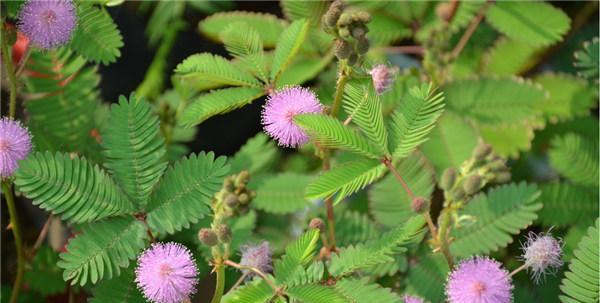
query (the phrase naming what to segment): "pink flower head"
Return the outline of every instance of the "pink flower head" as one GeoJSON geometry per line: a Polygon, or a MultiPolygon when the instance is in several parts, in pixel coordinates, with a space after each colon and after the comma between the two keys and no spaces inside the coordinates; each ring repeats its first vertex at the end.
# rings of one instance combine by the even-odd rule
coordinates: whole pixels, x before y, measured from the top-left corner
{"type": "Polygon", "coordinates": [[[371,76],[373,85],[377,94],[380,95],[386,90],[388,89],[390,85],[394,82],[395,76],[398,71],[398,67],[389,67],[383,64],[380,64],[373,67],[369,72],[371,76]]]}
{"type": "Polygon", "coordinates": [[[198,281],[197,277],[198,271],[192,256],[189,250],[180,244],[179,243],[156,243],[142,253],[138,258],[138,266],[136,269],[136,277],[135,281],[146,299],[154,303],[179,303],[191,296],[195,291],[195,287],[198,281]]]}
{"type": "Polygon", "coordinates": [[[11,176],[18,167],[18,161],[26,158],[31,150],[31,136],[28,130],[22,126],[20,122],[7,118],[2,118],[0,121],[0,178],[6,178],[11,176]]]}
{"type": "Polygon", "coordinates": [[[501,263],[487,257],[474,257],[463,261],[449,274],[446,289],[447,298],[450,303],[507,303],[512,302],[512,288],[511,279],[507,270],[503,268],[501,263]]]}
{"type": "Polygon", "coordinates": [[[563,265],[562,256],[562,242],[553,237],[549,234],[540,233],[539,235],[532,232],[530,232],[527,238],[527,242],[522,245],[523,253],[521,258],[525,263],[526,266],[532,270],[532,276],[537,284],[545,273],[554,273],[557,269],[563,265]]]}
{"type": "MultiPolygon", "coordinates": [[[[269,245],[266,241],[256,246],[250,245],[245,245],[240,248],[242,255],[240,263],[242,265],[256,268],[263,272],[272,272],[272,266],[271,251],[269,245]]],[[[247,270],[243,270],[244,273],[248,274],[249,277],[255,274],[251,271],[247,270]]]]}
{"type": "Polygon", "coordinates": [[[423,299],[420,298],[415,296],[408,295],[404,295],[403,298],[403,302],[406,303],[424,303],[423,299]]]}
{"type": "Polygon", "coordinates": [[[274,93],[269,96],[262,112],[262,121],[265,130],[269,135],[277,140],[279,145],[290,147],[296,147],[308,142],[309,138],[303,130],[293,122],[294,115],[308,113],[321,113],[323,109],[321,104],[315,94],[309,89],[297,86],[285,88],[274,93]]]}
{"type": "Polygon", "coordinates": [[[71,0],[28,0],[24,5],[19,14],[19,28],[31,41],[36,46],[43,49],[50,49],[67,43],[70,39],[76,24],[76,10],[71,0]]]}

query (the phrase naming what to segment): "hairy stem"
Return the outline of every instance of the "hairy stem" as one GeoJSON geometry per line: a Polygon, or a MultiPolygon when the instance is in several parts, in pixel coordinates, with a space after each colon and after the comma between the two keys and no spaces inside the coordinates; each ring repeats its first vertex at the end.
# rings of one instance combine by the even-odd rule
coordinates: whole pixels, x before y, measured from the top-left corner
{"type": "Polygon", "coordinates": [[[9,302],[12,303],[16,303],[22,286],[25,267],[25,256],[24,254],[20,228],[14,198],[10,184],[6,181],[2,183],[2,189],[5,196],[10,218],[11,228],[14,238],[15,246],[17,254],[17,271],[11,294],[9,302]]]}
{"type": "Polygon", "coordinates": [[[348,69],[347,60],[341,60],[339,64],[339,69],[338,71],[339,77],[337,81],[335,94],[333,103],[331,111],[331,117],[337,117],[339,110],[341,106],[341,102],[345,86],[347,82],[350,75],[350,70],[348,69]]]}
{"type": "Polygon", "coordinates": [[[9,98],[10,101],[9,106],[9,117],[14,118],[16,114],[17,88],[17,80],[12,59],[12,55],[11,50],[8,44],[7,34],[7,30],[4,24],[4,20],[1,20],[1,24],[2,28],[0,35],[1,35],[0,40],[1,45],[2,57],[8,77],[10,87],[9,98]]]}
{"type": "Polygon", "coordinates": [[[215,265],[216,277],[216,283],[215,290],[211,303],[218,303],[220,302],[224,292],[225,282],[225,270],[223,264],[220,264],[220,263],[215,265]]]}
{"type": "Polygon", "coordinates": [[[468,27],[465,31],[457,44],[450,54],[453,59],[459,58],[458,57],[466,45],[476,29],[483,19],[487,10],[492,2],[488,1],[480,9],[478,13],[471,22],[468,27]]]}
{"type": "Polygon", "coordinates": [[[255,273],[263,279],[276,293],[280,293],[280,290],[277,286],[273,284],[266,274],[259,269],[251,266],[247,266],[236,263],[230,260],[224,260],[223,264],[231,266],[238,269],[242,269],[249,270],[255,273]]]}
{"type": "Polygon", "coordinates": [[[509,274],[509,277],[511,277],[523,270],[527,268],[528,267],[527,264],[523,264],[509,274]]]}

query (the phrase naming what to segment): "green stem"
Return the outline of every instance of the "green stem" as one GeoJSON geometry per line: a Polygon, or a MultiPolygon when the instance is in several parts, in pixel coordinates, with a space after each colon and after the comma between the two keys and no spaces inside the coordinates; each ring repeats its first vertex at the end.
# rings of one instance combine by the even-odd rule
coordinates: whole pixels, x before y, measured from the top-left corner
{"type": "Polygon", "coordinates": [[[4,25],[4,20],[1,20],[2,26],[0,43],[1,41],[2,58],[4,62],[8,76],[10,86],[9,101],[10,99],[9,108],[9,117],[14,118],[16,114],[17,87],[17,80],[12,60],[12,54],[8,42],[6,28],[4,25]]]}
{"type": "Polygon", "coordinates": [[[345,85],[347,83],[350,73],[347,64],[347,60],[341,60],[339,67],[339,77],[336,85],[336,89],[334,97],[334,101],[332,106],[331,115],[333,117],[337,117],[340,107],[345,85]]]}
{"type": "Polygon", "coordinates": [[[211,303],[218,303],[220,302],[224,292],[225,282],[225,269],[223,265],[224,264],[218,264],[215,266],[216,270],[216,285],[215,290],[211,303]]]}
{"type": "Polygon", "coordinates": [[[5,196],[10,218],[11,225],[11,229],[13,233],[17,255],[17,271],[10,298],[10,303],[16,303],[22,286],[25,267],[25,257],[22,245],[21,233],[14,198],[10,184],[5,180],[2,184],[2,188],[5,196]]]}

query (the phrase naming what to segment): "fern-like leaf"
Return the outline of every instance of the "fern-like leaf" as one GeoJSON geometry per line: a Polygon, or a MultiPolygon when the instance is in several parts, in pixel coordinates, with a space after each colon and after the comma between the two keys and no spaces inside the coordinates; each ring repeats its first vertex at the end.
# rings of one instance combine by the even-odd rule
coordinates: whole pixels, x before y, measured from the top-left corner
{"type": "Polygon", "coordinates": [[[207,81],[213,83],[217,86],[227,85],[240,86],[261,87],[261,83],[250,74],[240,69],[226,59],[220,56],[207,53],[193,54],[187,58],[181,63],[177,65],[175,73],[186,81],[207,81]]]}
{"type": "Polygon", "coordinates": [[[345,302],[354,303],[370,303],[375,301],[379,303],[400,303],[404,302],[401,298],[389,289],[383,288],[379,285],[371,282],[366,278],[349,278],[338,281],[335,286],[335,289],[346,297],[347,301],[345,302]]]}
{"type": "Polygon", "coordinates": [[[311,176],[292,173],[282,173],[263,180],[262,179],[256,190],[256,197],[252,202],[252,206],[270,213],[281,214],[286,214],[295,212],[303,209],[309,205],[309,201],[304,196],[305,190],[312,178],[311,176]]]}
{"type": "Polygon", "coordinates": [[[350,128],[344,125],[338,120],[329,116],[318,114],[299,114],[294,117],[294,121],[307,132],[312,139],[321,146],[324,147],[348,150],[371,158],[380,159],[383,155],[380,151],[363,136],[350,128]]]}
{"type": "Polygon", "coordinates": [[[364,188],[382,176],[386,170],[385,166],[378,161],[367,159],[362,159],[343,164],[328,171],[319,176],[315,181],[308,185],[306,192],[306,197],[312,199],[327,198],[336,195],[334,203],[338,203],[348,196],[364,188]]]}
{"type": "Polygon", "coordinates": [[[503,38],[497,40],[495,44],[487,53],[484,58],[483,71],[487,74],[500,75],[507,76],[520,74],[533,67],[537,61],[535,56],[542,50],[538,47],[533,46],[525,42],[512,39],[503,38]]]}
{"type": "Polygon", "coordinates": [[[261,173],[269,170],[276,161],[279,156],[278,149],[275,143],[267,137],[264,133],[260,132],[248,140],[231,159],[230,157],[231,173],[237,173],[243,170],[247,170],[252,175],[261,173]]]}
{"type": "Polygon", "coordinates": [[[268,82],[268,78],[266,68],[266,64],[262,42],[258,33],[251,25],[242,22],[238,22],[229,25],[221,34],[221,38],[224,43],[227,50],[235,57],[247,64],[251,65],[256,72],[257,76],[264,82],[268,82]]]}
{"type": "Polygon", "coordinates": [[[144,206],[154,186],[158,181],[166,168],[167,163],[164,158],[166,150],[163,139],[160,135],[159,122],[148,103],[143,98],[137,99],[133,94],[128,100],[124,96],[120,96],[118,105],[112,105],[106,129],[102,133],[104,152],[106,159],[105,165],[109,171],[119,184],[123,190],[138,207],[144,206]]]}
{"type": "Polygon", "coordinates": [[[170,167],[157,185],[150,198],[147,208],[147,222],[150,228],[161,233],[173,233],[187,227],[192,223],[196,223],[200,218],[210,214],[210,205],[213,195],[219,190],[225,176],[229,170],[229,166],[225,164],[227,158],[223,157],[215,158],[215,154],[201,152],[197,156],[193,154],[170,167]]]}
{"type": "Polygon", "coordinates": [[[247,87],[235,87],[233,88],[228,88],[212,91],[197,98],[187,107],[181,116],[180,123],[189,127],[199,124],[209,118],[218,114],[223,114],[245,106],[264,94],[263,88],[247,87]]]}
{"type": "Polygon", "coordinates": [[[66,248],[66,252],[60,255],[61,260],[56,264],[64,269],[63,276],[64,281],[70,281],[72,285],[78,284],[82,286],[89,282],[94,284],[105,278],[109,279],[120,275],[121,268],[128,267],[130,260],[134,259],[143,248],[147,237],[145,227],[143,223],[131,217],[114,217],[86,226],[81,234],[70,240],[66,248]]]}
{"type": "Polygon", "coordinates": [[[303,271],[305,267],[312,259],[315,253],[317,242],[319,238],[319,229],[310,229],[286,247],[285,253],[281,258],[275,262],[274,271],[277,281],[282,284],[285,284],[292,279],[296,271],[303,271]]]}
{"type": "Polygon", "coordinates": [[[596,36],[592,41],[585,42],[582,50],[576,51],[574,55],[576,62],[573,64],[579,69],[578,73],[588,79],[593,80],[598,80],[600,60],[599,61],[600,44],[599,40],[596,36]]]}
{"type": "Polygon", "coordinates": [[[343,296],[337,292],[334,288],[325,286],[320,284],[308,284],[306,285],[300,285],[291,287],[286,291],[289,296],[293,298],[302,302],[321,303],[348,303],[343,296]]]}
{"type": "Polygon", "coordinates": [[[261,38],[263,45],[271,48],[275,46],[282,32],[284,31],[287,24],[284,20],[278,18],[274,15],[269,14],[239,11],[227,12],[217,13],[210,16],[201,21],[198,26],[200,31],[205,35],[215,40],[220,41],[220,34],[229,24],[236,22],[243,22],[252,26],[257,31],[261,38]]]}
{"type": "Polygon", "coordinates": [[[587,224],[592,221],[598,215],[598,191],[590,189],[580,186],[563,182],[557,182],[541,185],[542,194],[540,200],[543,201],[544,206],[539,213],[540,220],[545,226],[552,227],[552,226],[563,227],[576,225],[587,224]]]}
{"type": "Polygon", "coordinates": [[[459,215],[465,215],[474,218],[475,222],[468,225],[453,229],[453,235],[454,239],[450,247],[451,253],[458,257],[467,257],[477,254],[487,254],[507,245],[513,241],[512,237],[531,224],[537,219],[537,211],[541,209],[542,205],[538,200],[540,192],[535,185],[529,185],[523,182],[519,184],[510,184],[494,188],[487,195],[481,194],[474,197],[459,215]]]}
{"type": "Polygon", "coordinates": [[[305,1],[285,0],[280,2],[283,12],[286,18],[290,20],[308,19],[312,26],[319,26],[320,24],[322,15],[326,12],[329,6],[329,2],[313,1],[305,1]]]}
{"type": "Polygon", "coordinates": [[[372,89],[365,87],[359,87],[349,84],[345,88],[344,101],[343,105],[344,109],[353,123],[357,124],[368,139],[376,145],[380,149],[380,153],[389,154],[388,147],[388,134],[383,121],[383,115],[381,107],[381,102],[379,98],[372,89]]]}
{"type": "Polygon", "coordinates": [[[357,244],[375,238],[378,234],[378,230],[374,223],[367,214],[363,214],[355,211],[345,211],[340,215],[338,212],[335,217],[336,244],[341,247],[350,245],[351,244],[357,244]]]}
{"type": "Polygon", "coordinates": [[[569,29],[570,19],[564,12],[548,3],[536,2],[497,2],[489,8],[486,14],[486,20],[495,28],[509,37],[537,46],[546,46],[562,40],[563,35],[565,35],[569,29]]]}
{"type": "Polygon", "coordinates": [[[590,109],[594,107],[597,103],[597,99],[596,92],[588,84],[585,80],[571,75],[565,74],[544,73],[539,75],[534,78],[535,82],[541,84],[549,94],[548,98],[539,104],[538,107],[551,122],[562,121],[569,120],[578,117],[589,115],[590,109]]]}
{"type": "Polygon", "coordinates": [[[124,45],[121,35],[116,25],[106,10],[95,7],[89,2],[81,2],[78,6],[78,24],[72,39],[70,43],[70,47],[83,57],[92,61],[104,64],[108,64],[115,61],[121,54],[119,49],[124,45]]]}
{"type": "Polygon", "coordinates": [[[19,169],[15,173],[15,185],[27,198],[32,199],[33,203],[71,223],[85,223],[116,215],[134,212],[134,206],[121,191],[108,175],[97,166],[93,166],[84,158],[58,153],[54,155],[49,152],[45,153],[34,153],[20,163],[19,169]]]}
{"type": "Polygon", "coordinates": [[[146,302],[134,281],[135,278],[134,271],[135,266],[129,266],[129,268],[122,271],[120,275],[109,280],[103,280],[93,289],[93,297],[87,302],[92,303],[142,303],[146,302]]]}
{"type": "Polygon", "coordinates": [[[272,288],[262,279],[255,279],[255,280],[227,293],[223,298],[223,303],[262,303],[269,302],[269,299],[274,296],[272,288]]]}
{"type": "Polygon", "coordinates": [[[578,184],[589,186],[598,186],[599,175],[598,144],[580,135],[573,133],[568,133],[564,135],[556,137],[552,140],[552,146],[549,152],[550,162],[553,168],[557,170],[560,174],[578,184]]]}
{"type": "Polygon", "coordinates": [[[406,287],[408,293],[414,293],[433,302],[444,302],[444,286],[446,283],[449,270],[448,265],[442,254],[430,254],[429,251],[421,250],[419,254],[420,257],[414,265],[410,266],[406,280],[407,288],[406,287]]]}
{"type": "Polygon", "coordinates": [[[383,263],[394,261],[391,256],[404,250],[403,246],[412,241],[420,232],[424,224],[423,218],[419,216],[414,216],[403,224],[394,228],[377,238],[363,244],[347,247],[341,250],[339,254],[332,256],[328,269],[331,274],[335,276],[343,276],[359,270],[368,268],[383,263]]]}
{"type": "Polygon", "coordinates": [[[308,33],[309,27],[309,23],[304,19],[300,19],[293,22],[280,36],[275,50],[271,68],[270,77],[273,83],[277,83],[278,78],[291,62],[300,48],[308,33]]]}
{"type": "Polygon", "coordinates": [[[443,112],[444,108],[444,98],[441,92],[436,94],[432,84],[424,84],[420,87],[413,87],[405,99],[400,103],[399,107],[392,115],[391,131],[394,144],[391,144],[394,159],[399,159],[408,156],[414,149],[427,140],[427,137],[434,127],[436,122],[443,112]]]}
{"type": "Polygon", "coordinates": [[[562,294],[560,297],[561,302],[570,303],[591,303],[598,302],[600,298],[600,291],[599,282],[600,276],[599,269],[600,265],[599,240],[599,220],[597,219],[594,225],[588,229],[588,233],[579,243],[577,248],[574,253],[575,256],[569,265],[569,269],[565,274],[560,287],[562,294]]]}

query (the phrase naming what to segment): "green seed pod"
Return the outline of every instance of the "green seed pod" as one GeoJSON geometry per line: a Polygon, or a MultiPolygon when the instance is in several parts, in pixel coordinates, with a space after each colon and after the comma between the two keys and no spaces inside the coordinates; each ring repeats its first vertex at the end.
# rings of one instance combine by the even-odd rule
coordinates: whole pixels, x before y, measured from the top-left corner
{"type": "Polygon", "coordinates": [[[416,197],[412,200],[411,205],[411,207],[414,212],[417,213],[423,213],[429,210],[429,201],[422,197],[416,197]]]}
{"type": "Polygon", "coordinates": [[[349,58],[352,53],[352,49],[350,45],[347,41],[343,40],[339,39],[341,40],[336,40],[335,45],[335,49],[334,49],[336,57],[339,59],[345,59],[349,58]]]}
{"type": "Polygon", "coordinates": [[[249,198],[248,194],[244,193],[241,193],[238,197],[239,202],[243,205],[245,205],[249,203],[250,202],[250,198],[249,198]]]}
{"type": "Polygon", "coordinates": [[[501,172],[496,174],[494,180],[495,182],[500,183],[504,183],[510,181],[511,177],[511,173],[507,171],[503,172],[501,172]]]}
{"type": "Polygon", "coordinates": [[[218,244],[218,239],[217,234],[211,229],[207,228],[203,228],[199,230],[198,235],[199,240],[205,245],[209,247],[210,247],[214,246],[218,244]]]}
{"type": "Polygon", "coordinates": [[[485,157],[491,153],[492,149],[491,145],[483,143],[481,143],[474,149],[472,157],[477,161],[481,161],[486,158],[485,157]]]}
{"type": "Polygon", "coordinates": [[[216,233],[218,240],[222,243],[229,243],[231,240],[232,236],[232,232],[229,226],[225,224],[222,224],[216,227],[216,233]]]}
{"type": "Polygon", "coordinates": [[[451,168],[446,169],[443,173],[439,184],[440,188],[444,190],[449,190],[453,187],[456,180],[456,169],[451,167],[451,168]]]}
{"type": "Polygon", "coordinates": [[[346,27],[340,27],[338,30],[338,35],[342,38],[349,38],[350,36],[350,32],[348,28],[346,27]]]}
{"type": "Polygon", "coordinates": [[[358,21],[365,23],[369,23],[371,20],[371,15],[366,11],[360,11],[355,14],[358,21]]]}
{"type": "Polygon", "coordinates": [[[475,193],[481,189],[482,185],[482,177],[476,174],[468,177],[462,185],[464,190],[467,195],[471,195],[475,193]]]}
{"type": "Polygon", "coordinates": [[[310,221],[309,226],[309,228],[314,229],[318,229],[321,231],[319,232],[324,232],[325,228],[325,223],[322,219],[318,218],[314,218],[310,221]]]}
{"type": "Polygon", "coordinates": [[[362,55],[368,52],[370,44],[368,39],[364,36],[357,39],[356,46],[357,53],[362,55]]]}
{"type": "Polygon", "coordinates": [[[226,206],[227,205],[230,208],[236,208],[238,205],[240,201],[239,201],[237,196],[234,194],[230,193],[225,197],[224,201],[226,206]]]}

